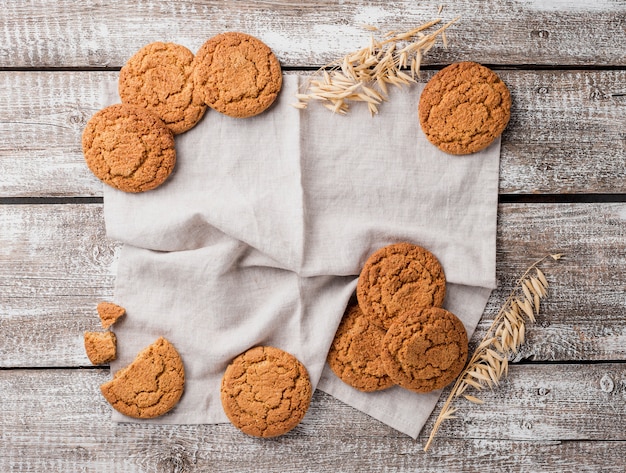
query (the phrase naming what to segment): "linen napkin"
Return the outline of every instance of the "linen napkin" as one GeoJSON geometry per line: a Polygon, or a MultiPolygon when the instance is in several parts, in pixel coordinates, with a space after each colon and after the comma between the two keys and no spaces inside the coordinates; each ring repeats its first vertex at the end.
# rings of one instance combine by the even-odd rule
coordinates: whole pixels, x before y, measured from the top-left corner
{"type": "MultiPolygon", "coordinates": [[[[396,387],[377,393],[362,393],[344,384],[325,367],[326,355],[364,262],[374,250],[394,242],[409,241],[429,249],[441,261],[448,283],[444,306],[460,317],[471,336],[495,283],[495,246],[500,140],[473,156],[448,156],[429,143],[421,131],[416,110],[422,85],[391,91],[390,100],[381,106],[379,115],[371,118],[365,107],[354,107],[348,116],[335,115],[314,103],[304,112],[289,106],[304,77],[286,74],[278,101],[265,113],[249,119],[234,119],[210,110],[196,127],[176,137],[177,165],[171,177],[159,188],[140,194],[127,194],[105,186],[104,207],[107,236],[124,243],[118,262],[114,301],[127,308],[127,317],[115,327],[119,349],[113,372],[130,363],[138,351],[163,335],[180,351],[186,370],[185,394],[174,410],[151,423],[226,423],[219,396],[221,374],[234,356],[257,344],[274,345],[295,355],[307,367],[313,386],[413,437],[417,437],[440,393],[420,395],[396,387]]],[[[103,106],[119,101],[113,82],[102,91],[103,106]]],[[[131,421],[115,411],[115,421],[131,421]]]]}

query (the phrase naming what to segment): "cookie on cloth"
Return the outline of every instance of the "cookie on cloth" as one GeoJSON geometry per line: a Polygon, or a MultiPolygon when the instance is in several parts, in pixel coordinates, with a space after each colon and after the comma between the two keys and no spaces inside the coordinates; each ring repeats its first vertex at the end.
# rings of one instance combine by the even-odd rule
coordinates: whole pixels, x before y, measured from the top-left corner
{"type": "Polygon", "coordinates": [[[116,304],[109,302],[101,302],[97,305],[97,309],[102,327],[106,329],[113,325],[119,318],[123,316],[126,312],[124,308],[116,304]]]}
{"type": "Polygon", "coordinates": [[[227,32],[211,38],[203,44],[196,54],[196,63],[194,71],[195,84],[205,103],[217,111],[233,117],[242,118],[254,116],[264,111],[275,101],[282,86],[282,73],[279,61],[268,46],[258,39],[247,34],[236,32],[227,32]]]}
{"type": "Polygon", "coordinates": [[[509,122],[511,107],[511,96],[508,88],[495,72],[486,67],[474,62],[459,62],[446,67],[433,76],[424,88],[419,101],[419,118],[422,129],[429,141],[445,152],[456,155],[464,155],[479,151],[490,145],[503,131],[509,122]]]}
{"type": "Polygon", "coordinates": [[[303,364],[292,355],[278,348],[266,346],[258,346],[248,350],[234,359],[226,369],[221,384],[221,398],[223,409],[232,424],[246,434],[258,437],[275,437],[286,433],[299,424],[308,409],[312,393],[312,388],[307,371],[303,364]]]}
{"type": "Polygon", "coordinates": [[[115,373],[114,378],[101,386],[101,391],[106,400],[118,411],[125,415],[136,418],[152,418],[160,416],[171,410],[179,401],[183,393],[185,381],[185,374],[182,360],[178,352],[171,343],[161,336],[153,343],[139,353],[131,364],[115,373]]]}
{"type": "Polygon", "coordinates": [[[443,269],[437,258],[429,251],[422,247],[406,242],[401,242],[380,248],[368,257],[360,273],[357,284],[357,299],[362,311],[376,325],[387,330],[394,321],[401,319],[406,311],[433,306],[441,306],[445,297],[446,283],[443,269]]]}
{"type": "Polygon", "coordinates": [[[112,332],[108,331],[106,332],[84,332],[84,344],[86,353],[92,364],[97,365],[110,362],[116,359],[117,353],[116,335],[112,332]]]}
{"type": "Polygon", "coordinates": [[[192,77],[194,58],[193,53],[186,47],[173,43],[154,42],[143,47],[129,59],[120,71],[118,86],[119,94],[123,103],[135,105],[146,109],[159,117],[174,134],[180,134],[192,128],[204,115],[206,107],[196,91],[192,77]]]}
{"type": "Polygon", "coordinates": [[[393,324],[384,337],[381,355],[386,372],[396,384],[418,393],[425,393],[445,387],[459,375],[465,364],[468,354],[468,340],[466,331],[460,319],[450,312],[442,308],[433,307],[410,312],[404,320],[393,324]]]}
{"type": "Polygon", "coordinates": [[[89,169],[103,182],[122,191],[134,193],[151,190],[162,184],[170,175],[175,166],[176,156],[173,133],[159,118],[142,108],[126,104],[116,104],[107,107],[94,114],[88,122],[82,136],[82,144],[84,156],[89,169]]]}
{"type": "Polygon", "coordinates": [[[381,355],[382,341],[385,334],[385,330],[373,324],[362,312],[357,303],[348,306],[332,342],[327,359],[330,368],[343,382],[361,391],[368,392],[383,390],[390,387],[394,384],[386,373],[382,363],[381,355]]]}

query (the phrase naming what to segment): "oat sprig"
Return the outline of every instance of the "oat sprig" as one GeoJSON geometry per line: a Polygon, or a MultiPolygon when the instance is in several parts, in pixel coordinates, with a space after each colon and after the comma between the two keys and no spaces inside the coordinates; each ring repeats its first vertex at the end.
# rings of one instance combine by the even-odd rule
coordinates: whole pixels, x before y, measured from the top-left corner
{"type": "Polygon", "coordinates": [[[458,377],[436,420],[424,450],[428,450],[442,422],[455,417],[456,408],[452,406],[453,401],[462,396],[468,401],[477,404],[485,403],[478,397],[467,393],[468,389],[482,390],[487,387],[491,389],[497,386],[502,378],[508,376],[508,359],[511,354],[517,353],[524,340],[527,323],[534,323],[539,312],[541,300],[547,295],[548,281],[538,265],[549,257],[556,261],[561,258],[563,254],[550,254],[531,264],[520,278],[494,319],[486,334],[467,363],[465,368],[458,377]]]}
{"type": "MultiPolygon", "coordinates": [[[[300,109],[305,109],[311,101],[321,101],[323,106],[335,113],[347,114],[350,107],[350,102],[365,102],[372,116],[376,114],[381,103],[388,100],[389,86],[403,87],[415,82],[420,73],[422,58],[436,43],[439,36],[447,48],[446,30],[459,19],[458,17],[427,34],[425,31],[440,23],[442,19],[438,18],[407,31],[400,33],[393,31],[388,32],[378,39],[371,35],[369,45],[351,53],[321,68],[316,76],[308,81],[304,92],[296,94],[298,101],[291,105],[300,109]]],[[[364,25],[367,30],[377,31],[376,26],[364,25]]]]}

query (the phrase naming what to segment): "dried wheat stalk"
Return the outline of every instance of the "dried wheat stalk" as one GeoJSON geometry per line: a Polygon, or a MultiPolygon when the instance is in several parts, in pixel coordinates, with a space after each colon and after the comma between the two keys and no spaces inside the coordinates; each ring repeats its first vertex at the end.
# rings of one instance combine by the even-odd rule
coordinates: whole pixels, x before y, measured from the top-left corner
{"type": "Polygon", "coordinates": [[[508,358],[511,353],[516,353],[524,341],[527,322],[534,322],[540,308],[540,302],[547,294],[548,282],[538,265],[550,256],[555,261],[561,258],[563,254],[552,254],[540,259],[528,267],[499,311],[483,339],[476,349],[456,381],[435,422],[431,433],[423,451],[428,450],[442,422],[447,419],[452,419],[457,409],[452,406],[453,401],[461,396],[472,403],[483,404],[481,399],[466,392],[470,387],[480,391],[487,387],[492,389],[498,385],[502,377],[508,376],[508,358]]]}
{"type": "MultiPolygon", "coordinates": [[[[402,33],[392,31],[385,34],[382,39],[378,40],[371,36],[369,45],[357,51],[352,52],[320,69],[322,76],[308,81],[305,93],[295,94],[298,101],[292,105],[297,108],[305,109],[311,101],[321,101],[323,106],[335,113],[344,114],[348,112],[350,102],[366,102],[372,116],[378,113],[378,106],[388,98],[388,86],[404,87],[416,82],[415,78],[419,76],[422,58],[435,44],[439,36],[447,47],[445,30],[460,18],[456,18],[428,34],[424,32],[442,21],[440,17],[413,29],[402,33]]],[[[364,25],[369,31],[377,31],[376,27],[364,25]]]]}

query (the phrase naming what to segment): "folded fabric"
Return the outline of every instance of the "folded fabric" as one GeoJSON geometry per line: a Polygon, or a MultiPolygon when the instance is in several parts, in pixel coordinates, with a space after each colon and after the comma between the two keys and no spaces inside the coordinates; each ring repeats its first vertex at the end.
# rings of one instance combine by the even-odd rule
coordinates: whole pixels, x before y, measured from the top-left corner
{"type": "MultiPolygon", "coordinates": [[[[304,78],[287,74],[277,103],[265,113],[249,119],[234,119],[210,110],[195,128],[176,137],[177,165],[166,184],[143,194],[127,194],[105,186],[104,203],[107,236],[125,243],[118,262],[115,301],[127,308],[127,318],[115,328],[118,337],[119,357],[112,365],[113,372],[131,361],[137,352],[162,334],[181,352],[187,373],[186,393],[172,413],[151,422],[182,423],[226,422],[219,399],[220,376],[231,358],[259,343],[277,346],[295,355],[308,369],[313,385],[401,431],[416,438],[439,394],[419,395],[396,387],[379,393],[361,393],[340,382],[324,365],[327,352],[364,261],[375,250],[392,242],[409,241],[431,250],[442,263],[449,285],[444,306],[459,316],[471,334],[478,322],[495,281],[495,244],[500,141],[472,156],[449,156],[430,144],[420,130],[416,109],[422,85],[392,91],[389,102],[382,104],[380,114],[371,118],[365,107],[355,107],[348,116],[334,115],[315,103],[303,112],[289,105],[304,78]]],[[[119,101],[112,82],[102,91],[103,106],[119,101]]],[[[115,413],[116,421],[131,420],[115,413]]]]}

